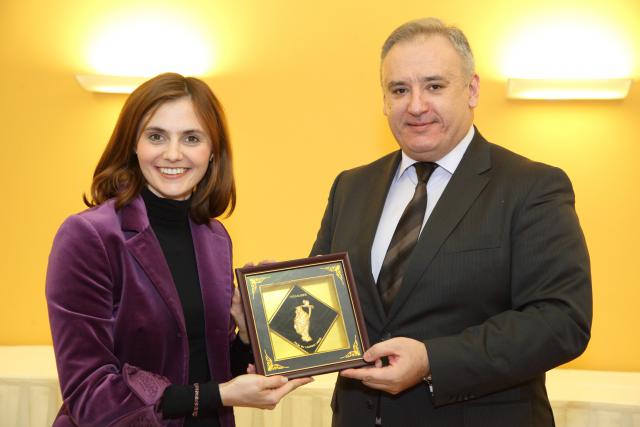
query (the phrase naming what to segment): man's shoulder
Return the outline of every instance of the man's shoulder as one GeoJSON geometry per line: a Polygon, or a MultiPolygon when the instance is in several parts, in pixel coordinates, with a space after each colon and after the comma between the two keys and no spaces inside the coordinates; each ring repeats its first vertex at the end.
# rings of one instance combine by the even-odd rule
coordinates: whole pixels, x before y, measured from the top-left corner
{"type": "Polygon", "coordinates": [[[487,146],[490,152],[492,167],[505,169],[511,173],[519,174],[522,173],[524,174],[533,173],[533,174],[547,172],[560,169],[558,167],[539,161],[531,159],[525,156],[503,146],[485,140],[484,142],[487,146]]]}
{"type": "Polygon", "coordinates": [[[400,160],[401,154],[400,150],[397,150],[388,154],[369,163],[345,170],[341,174],[342,176],[353,177],[365,177],[380,173],[385,170],[397,167],[400,160]]]}
{"type": "Polygon", "coordinates": [[[495,143],[484,141],[490,154],[491,172],[490,172],[493,177],[501,182],[506,182],[515,187],[531,187],[542,181],[548,181],[571,182],[566,173],[560,168],[540,161],[534,160],[495,143]]]}

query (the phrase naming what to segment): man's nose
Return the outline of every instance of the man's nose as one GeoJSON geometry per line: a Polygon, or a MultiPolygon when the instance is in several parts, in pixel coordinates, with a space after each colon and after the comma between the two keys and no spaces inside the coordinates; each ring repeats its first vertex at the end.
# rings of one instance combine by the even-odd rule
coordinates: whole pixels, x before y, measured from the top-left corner
{"type": "Polygon", "coordinates": [[[182,159],[182,148],[180,142],[176,140],[170,141],[165,150],[163,158],[166,160],[174,162],[182,159]]]}
{"type": "Polygon", "coordinates": [[[425,112],[429,110],[429,102],[427,94],[421,91],[411,91],[411,96],[409,101],[408,110],[410,114],[415,115],[420,115],[425,112]]]}

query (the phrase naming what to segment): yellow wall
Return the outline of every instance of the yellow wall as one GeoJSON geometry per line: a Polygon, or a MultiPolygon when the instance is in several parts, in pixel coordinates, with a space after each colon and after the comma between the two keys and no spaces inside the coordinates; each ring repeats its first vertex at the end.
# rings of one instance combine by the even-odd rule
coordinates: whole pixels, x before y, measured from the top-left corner
{"type": "MultiPolygon", "coordinates": [[[[428,2],[413,0],[386,2],[330,0],[312,3],[287,0],[233,2],[204,0],[134,2],[136,11],[148,7],[163,11],[200,29],[217,53],[214,74],[207,80],[226,106],[234,145],[239,199],[236,213],[226,222],[234,240],[235,265],[266,258],[283,259],[306,256],[312,244],[333,178],[343,169],[368,162],[396,148],[382,115],[377,75],[379,45],[396,25],[411,18],[434,15],[464,28],[475,51],[481,82],[481,100],[475,120],[485,137],[532,158],[563,167],[572,178],[577,196],[577,207],[591,252],[595,303],[594,327],[590,347],[571,367],[616,370],[640,370],[638,258],[640,194],[640,142],[636,132],[640,116],[640,81],[635,82],[626,100],[603,102],[516,102],[506,100],[500,67],[502,47],[532,16],[589,14],[624,34],[635,55],[633,78],[640,78],[640,2],[636,0],[522,0],[428,2]]],[[[3,187],[0,305],[0,345],[50,343],[43,288],[48,253],[55,231],[66,216],[82,209],[81,194],[88,189],[92,172],[125,97],[84,92],[73,79],[74,73],[91,71],[87,63],[87,44],[95,28],[113,14],[127,15],[131,1],[35,0],[11,1],[0,1],[0,177],[3,187]]]]}

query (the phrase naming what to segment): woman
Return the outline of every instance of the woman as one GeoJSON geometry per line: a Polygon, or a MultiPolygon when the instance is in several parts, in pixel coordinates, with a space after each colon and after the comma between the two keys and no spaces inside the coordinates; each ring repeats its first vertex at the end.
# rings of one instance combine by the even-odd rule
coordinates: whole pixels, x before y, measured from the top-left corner
{"type": "Polygon", "coordinates": [[[207,425],[228,427],[234,424],[231,405],[272,408],[284,394],[309,381],[244,374],[251,358],[239,297],[232,284],[231,241],[222,224],[212,219],[235,207],[235,188],[231,165],[231,154],[222,108],[208,86],[200,80],[164,73],[144,83],[128,97],[109,142],[96,168],[86,211],[68,218],[57,233],[49,260],[46,291],[52,334],[64,404],[54,425],[113,426],[207,425]]]}

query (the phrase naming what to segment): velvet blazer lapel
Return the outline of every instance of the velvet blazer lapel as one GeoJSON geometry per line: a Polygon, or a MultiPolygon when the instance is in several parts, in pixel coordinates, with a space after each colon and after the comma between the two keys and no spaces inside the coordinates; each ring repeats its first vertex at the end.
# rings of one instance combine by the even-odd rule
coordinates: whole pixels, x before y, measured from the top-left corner
{"type": "Polygon", "coordinates": [[[164,301],[168,309],[175,319],[180,330],[186,337],[186,329],[184,317],[178,294],[168,265],[158,240],[150,225],[142,196],[138,196],[130,203],[122,208],[118,213],[121,218],[122,229],[126,239],[125,246],[137,261],[164,301]]]}
{"type": "Polygon", "coordinates": [[[210,224],[199,225],[191,222],[191,228],[204,308],[205,328],[207,332],[207,351],[212,377],[218,382],[226,381],[225,373],[229,371],[228,360],[228,353],[229,337],[234,331],[234,324],[231,323],[230,310],[233,288],[231,242],[223,228],[220,224],[213,220],[210,224]]]}
{"type": "Polygon", "coordinates": [[[387,320],[389,322],[399,313],[414,288],[419,282],[430,264],[447,238],[472,205],[474,201],[489,181],[489,177],[484,173],[491,168],[490,152],[488,144],[476,129],[474,137],[446,188],[425,225],[409,261],[401,287],[390,309],[387,320]]]}
{"type": "MultiPolygon", "coordinates": [[[[209,224],[199,225],[190,220],[191,230],[205,313],[206,330],[219,332],[227,338],[229,326],[229,312],[232,288],[230,240],[220,224],[216,224],[221,232],[216,232],[209,224]]],[[[167,262],[159,242],[150,225],[143,199],[139,196],[119,211],[123,232],[126,238],[125,246],[137,261],[164,301],[169,311],[175,319],[180,330],[186,337],[186,327],[181,303],[167,262]]],[[[209,355],[221,352],[208,350],[209,355]]],[[[207,345],[215,345],[208,340],[207,345]]]]}
{"type": "Polygon", "coordinates": [[[220,318],[221,321],[209,326],[213,329],[219,329],[223,332],[229,332],[220,326],[229,324],[229,311],[232,294],[233,282],[231,267],[231,246],[228,238],[215,232],[207,225],[199,225],[191,222],[191,228],[201,289],[205,311],[205,321],[217,319],[217,315],[223,314],[225,318],[220,318]]]}

